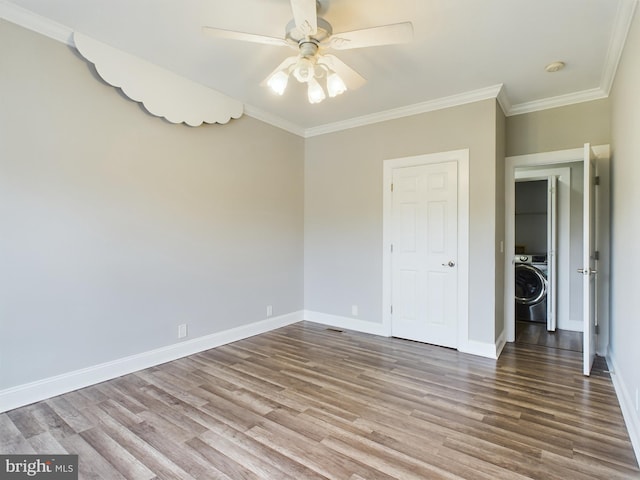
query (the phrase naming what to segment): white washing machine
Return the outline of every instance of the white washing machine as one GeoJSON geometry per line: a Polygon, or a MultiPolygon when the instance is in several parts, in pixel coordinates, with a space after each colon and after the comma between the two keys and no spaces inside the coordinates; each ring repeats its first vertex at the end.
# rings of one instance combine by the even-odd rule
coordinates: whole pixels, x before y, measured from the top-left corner
{"type": "Polygon", "coordinates": [[[515,288],[516,320],[521,321],[547,323],[547,299],[548,285],[547,274],[548,270],[546,254],[524,254],[515,256],[515,288]]]}

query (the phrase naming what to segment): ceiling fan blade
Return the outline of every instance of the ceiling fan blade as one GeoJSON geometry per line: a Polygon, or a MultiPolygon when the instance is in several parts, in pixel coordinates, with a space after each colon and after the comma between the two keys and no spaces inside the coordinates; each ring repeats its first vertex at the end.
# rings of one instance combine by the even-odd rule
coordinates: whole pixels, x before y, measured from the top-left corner
{"type": "Polygon", "coordinates": [[[338,74],[349,90],[354,90],[362,86],[366,81],[366,79],[339,59],[333,55],[326,54],[319,57],[317,61],[319,64],[323,64],[338,74]]]}
{"type": "Polygon", "coordinates": [[[268,81],[272,75],[281,70],[287,69],[293,65],[297,62],[299,57],[297,55],[295,56],[288,57],[276,68],[261,82],[260,86],[266,86],[268,81]]]}
{"type": "Polygon", "coordinates": [[[314,35],[317,31],[317,21],[316,0],[290,0],[294,19],[296,27],[304,36],[309,35],[314,35]]]}
{"type": "Polygon", "coordinates": [[[338,50],[342,50],[384,45],[408,43],[413,40],[413,26],[411,22],[402,22],[404,23],[393,24],[370,28],[335,34],[330,37],[328,48],[338,50]]]}
{"type": "Polygon", "coordinates": [[[236,31],[226,30],[207,26],[203,26],[202,29],[203,33],[214,38],[220,38],[232,40],[242,41],[275,46],[290,46],[284,39],[236,31]]]}

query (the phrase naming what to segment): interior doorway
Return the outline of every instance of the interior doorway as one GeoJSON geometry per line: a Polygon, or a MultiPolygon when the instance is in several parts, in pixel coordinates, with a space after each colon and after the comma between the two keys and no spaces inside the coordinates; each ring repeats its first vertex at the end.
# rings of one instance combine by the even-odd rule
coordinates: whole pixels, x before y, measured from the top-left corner
{"type": "Polygon", "coordinates": [[[533,176],[523,175],[517,168],[515,191],[515,249],[514,253],[515,297],[516,321],[527,323],[543,323],[549,332],[555,332],[557,328],[557,310],[556,306],[558,249],[557,250],[558,227],[557,216],[558,177],[553,174],[546,176],[534,171],[533,176]]]}
{"type": "Polygon", "coordinates": [[[577,272],[583,270],[584,214],[583,207],[584,191],[587,186],[584,176],[584,157],[587,150],[593,150],[599,168],[600,184],[597,203],[598,225],[596,229],[596,240],[599,252],[595,254],[598,258],[597,301],[596,305],[598,322],[596,329],[598,336],[594,351],[605,356],[608,343],[608,244],[609,218],[608,209],[609,149],[608,145],[589,148],[587,144],[583,148],[506,158],[505,166],[505,330],[505,341],[516,342],[517,334],[528,343],[558,347],[574,350],[581,347],[577,334],[581,335],[585,324],[583,286],[584,275],[577,272]],[[518,329],[517,314],[514,300],[516,253],[516,182],[543,178],[547,175],[556,176],[558,183],[558,219],[556,296],[557,318],[557,330],[570,334],[562,339],[558,335],[552,336],[545,334],[538,328],[518,329]]]}

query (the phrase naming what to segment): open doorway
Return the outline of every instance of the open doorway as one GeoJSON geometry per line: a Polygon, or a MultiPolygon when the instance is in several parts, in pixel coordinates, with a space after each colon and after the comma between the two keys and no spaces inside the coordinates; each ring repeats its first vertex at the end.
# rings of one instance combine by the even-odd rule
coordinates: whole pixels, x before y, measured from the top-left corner
{"type": "Polygon", "coordinates": [[[571,162],[566,164],[516,167],[514,171],[515,183],[515,210],[514,221],[515,235],[514,264],[515,298],[515,343],[526,343],[582,352],[582,294],[580,278],[569,273],[580,267],[582,247],[582,193],[583,167],[581,162],[571,162]]]}
{"type": "MultiPolygon", "coordinates": [[[[569,350],[583,350],[585,317],[583,281],[584,277],[579,271],[583,271],[584,213],[584,156],[585,148],[506,158],[505,185],[506,192],[505,248],[505,340],[509,342],[520,341],[569,350]],[[515,298],[516,288],[516,267],[521,254],[529,262],[538,261],[546,264],[547,289],[555,288],[556,296],[548,300],[549,311],[555,308],[556,329],[544,316],[539,305],[535,315],[529,308],[529,317],[539,322],[519,323],[523,316],[522,308],[519,313],[515,298]],[[548,181],[545,193],[533,193],[535,182],[553,178],[557,179],[556,246],[544,245],[544,237],[549,238],[549,229],[541,234],[543,218],[548,221],[548,209],[541,207],[551,187],[548,181]],[[556,263],[555,278],[549,279],[548,265],[551,261],[556,263]],[[517,185],[524,186],[524,201],[516,197],[517,185]],[[520,214],[525,225],[523,230],[518,229],[516,242],[516,223],[520,214]],[[538,235],[525,238],[534,230],[538,235]],[[522,203],[528,204],[522,211],[522,203]]],[[[596,353],[605,356],[608,343],[608,233],[609,229],[608,194],[609,146],[594,147],[602,180],[597,202],[599,221],[597,229],[599,264],[597,278],[597,337],[596,353]]]]}

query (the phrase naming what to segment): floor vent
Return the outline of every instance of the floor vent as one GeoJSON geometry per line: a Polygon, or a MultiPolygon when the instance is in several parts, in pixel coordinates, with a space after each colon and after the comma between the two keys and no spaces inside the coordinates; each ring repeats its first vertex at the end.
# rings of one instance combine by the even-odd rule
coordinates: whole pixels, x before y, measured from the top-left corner
{"type": "Polygon", "coordinates": [[[326,328],[327,331],[339,333],[343,333],[343,330],[338,329],[334,328],[326,328]]]}

